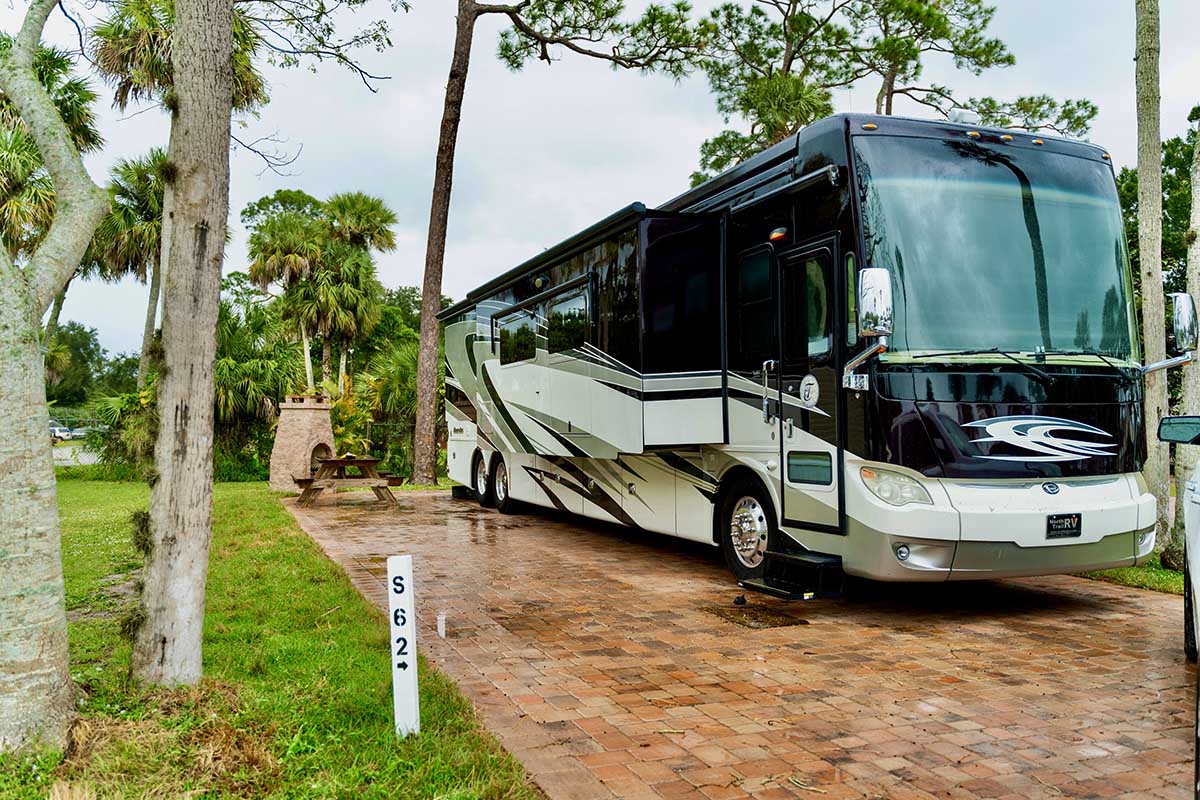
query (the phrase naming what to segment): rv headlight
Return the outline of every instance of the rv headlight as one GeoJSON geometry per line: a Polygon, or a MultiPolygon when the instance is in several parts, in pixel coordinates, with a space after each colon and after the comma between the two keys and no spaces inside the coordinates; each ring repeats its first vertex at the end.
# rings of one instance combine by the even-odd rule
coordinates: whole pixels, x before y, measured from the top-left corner
{"type": "Polygon", "coordinates": [[[913,478],[899,473],[862,466],[860,473],[864,484],[876,497],[893,506],[902,506],[913,503],[933,505],[933,501],[926,488],[913,478]]]}

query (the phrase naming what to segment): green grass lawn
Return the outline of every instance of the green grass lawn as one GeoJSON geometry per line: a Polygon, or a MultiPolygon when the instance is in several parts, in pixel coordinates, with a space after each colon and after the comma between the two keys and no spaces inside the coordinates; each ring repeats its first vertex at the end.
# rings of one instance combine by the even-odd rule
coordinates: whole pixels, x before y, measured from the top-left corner
{"type": "Polygon", "coordinates": [[[519,764],[480,727],[469,704],[450,681],[421,661],[421,735],[398,741],[393,733],[387,627],[383,614],[360,598],[340,568],[328,561],[263,484],[217,485],[204,641],[205,680],[197,688],[141,691],[128,680],[129,646],[119,633],[122,619],[134,601],[132,572],[141,565],[130,541],[128,515],[146,506],[148,490],[141,484],[60,481],[59,490],[73,677],[86,692],[68,758],[53,753],[0,757],[0,798],[44,798],[56,783],[78,790],[72,797],[269,797],[424,798],[538,798],[519,764]]]}
{"type": "Polygon", "coordinates": [[[1153,561],[1137,566],[1089,573],[1085,573],[1085,577],[1135,587],[1182,595],[1184,590],[1184,572],[1164,568],[1156,557],[1153,561]]]}

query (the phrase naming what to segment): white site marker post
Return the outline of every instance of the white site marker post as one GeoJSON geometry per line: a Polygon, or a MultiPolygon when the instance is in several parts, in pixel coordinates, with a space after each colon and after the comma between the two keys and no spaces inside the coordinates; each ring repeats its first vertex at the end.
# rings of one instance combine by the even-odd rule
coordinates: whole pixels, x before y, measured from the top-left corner
{"type": "Polygon", "coordinates": [[[402,737],[419,732],[419,710],[414,590],[412,572],[412,557],[408,555],[391,556],[387,560],[387,588],[389,600],[390,648],[392,662],[394,717],[397,736],[402,737]]]}

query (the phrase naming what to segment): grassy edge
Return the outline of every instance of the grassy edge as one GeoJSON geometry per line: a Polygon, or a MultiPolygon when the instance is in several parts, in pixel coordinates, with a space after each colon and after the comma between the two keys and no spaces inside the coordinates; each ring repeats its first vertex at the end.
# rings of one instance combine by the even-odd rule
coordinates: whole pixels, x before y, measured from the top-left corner
{"type": "Polygon", "coordinates": [[[1146,563],[1136,566],[1094,572],[1080,573],[1082,577],[1120,585],[1178,595],[1182,595],[1184,591],[1184,572],[1168,569],[1163,566],[1157,557],[1146,563]]]}
{"type": "Polygon", "coordinates": [[[540,798],[521,767],[482,727],[471,704],[447,677],[420,661],[422,734],[397,742],[392,729],[387,625],[382,612],[356,592],[342,568],[330,561],[263,484],[233,484],[217,486],[205,632],[205,680],[195,690],[138,690],[127,678],[129,647],[119,634],[120,622],[134,602],[128,589],[139,562],[129,540],[128,513],[146,505],[146,487],[138,484],[70,481],[60,485],[73,675],[87,692],[71,758],[46,752],[0,757],[0,797],[44,798],[57,781],[100,796],[172,796],[192,792],[205,796],[339,797],[540,798]]]}

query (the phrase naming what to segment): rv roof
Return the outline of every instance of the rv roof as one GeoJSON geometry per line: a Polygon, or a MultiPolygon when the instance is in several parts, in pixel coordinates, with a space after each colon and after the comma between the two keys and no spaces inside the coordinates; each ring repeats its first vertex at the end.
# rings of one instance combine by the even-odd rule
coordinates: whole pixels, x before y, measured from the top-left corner
{"type": "MultiPolygon", "coordinates": [[[[869,123],[877,125],[880,133],[898,135],[921,136],[947,136],[969,130],[981,130],[998,133],[1017,133],[1017,131],[990,126],[955,123],[943,120],[869,114],[843,113],[821,119],[745,161],[662,204],[660,208],[667,211],[686,211],[704,200],[788,159],[797,154],[805,143],[832,130],[842,130],[869,123]]],[[[1041,138],[1056,151],[1098,158],[1105,152],[1103,148],[1087,142],[1025,131],[1023,135],[1041,138]]]]}

